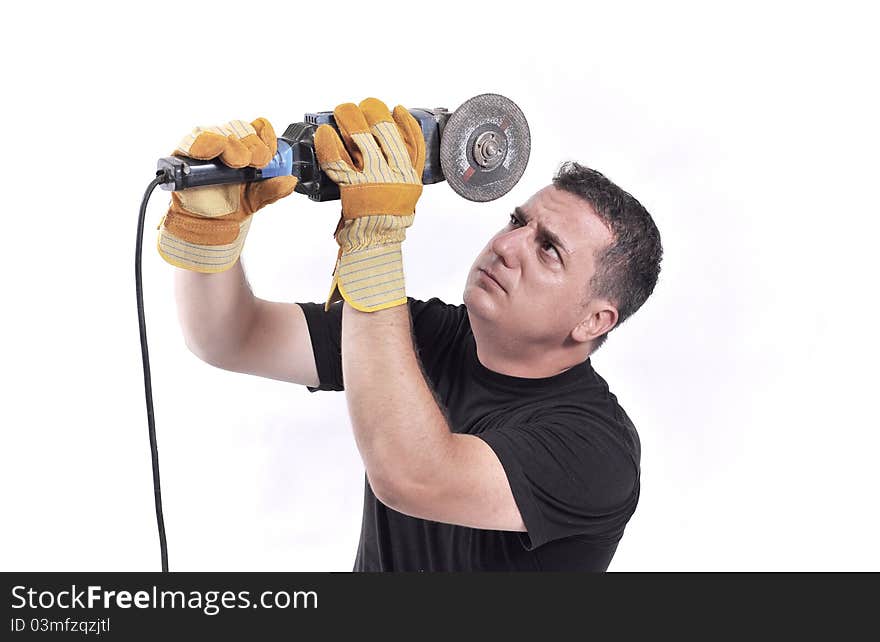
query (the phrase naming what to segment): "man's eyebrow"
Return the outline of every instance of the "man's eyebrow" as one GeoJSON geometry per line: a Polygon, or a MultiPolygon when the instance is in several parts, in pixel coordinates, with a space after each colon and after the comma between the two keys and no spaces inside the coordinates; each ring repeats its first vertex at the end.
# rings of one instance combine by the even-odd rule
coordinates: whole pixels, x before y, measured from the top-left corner
{"type": "MultiPolygon", "coordinates": [[[[537,227],[538,233],[540,237],[550,242],[563,250],[566,254],[570,255],[571,253],[559,236],[555,233],[538,222],[537,227]]],[[[517,216],[526,223],[528,223],[530,219],[529,217],[521,207],[515,207],[514,212],[517,216]]]]}

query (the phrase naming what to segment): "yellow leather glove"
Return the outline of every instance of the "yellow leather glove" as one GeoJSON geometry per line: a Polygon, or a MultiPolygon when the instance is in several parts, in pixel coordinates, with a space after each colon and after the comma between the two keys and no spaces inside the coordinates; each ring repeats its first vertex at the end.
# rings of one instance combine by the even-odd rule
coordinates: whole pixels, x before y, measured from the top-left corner
{"type": "Polygon", "coordinates": [[[325,311],[332,302],[344,299],[357,310],[370,312],[406,304],[401,244],[405,237],[405,229],[413,223],[416,202],[422,191],[421,177],[425,162],[425,143],[419,124],[405,108],[398,105],[391,114],[383,101],[368,97],[358,105],[348,103],[335,107],[334,116],[345,143],[329,125],[319,126],[314,135],[315,149],[321,168],[340,188],[342,214],[334,235],[340,247],[325,311]]]}
{"type": "MultiPolygon", "coordinates": [[[[222,272],[235,264],[239,257],[250,226],[252,214],[264,206],[292,193],[297,183],[297,177],[284,176],[251,183],[198,187],[172,192],[170,208],[159,224],[158,251],[167,262],[178,267],[204,273],[222,272]]],[[[277,139],[271,124],[265,119],[259,118],[251,123],[235,119],[221,126],[197,127],[184,138],[172,154],[204,160],[217,159],[236,169],[247,166],[262,168],[270,162],[277,150],[277,139]]]]}

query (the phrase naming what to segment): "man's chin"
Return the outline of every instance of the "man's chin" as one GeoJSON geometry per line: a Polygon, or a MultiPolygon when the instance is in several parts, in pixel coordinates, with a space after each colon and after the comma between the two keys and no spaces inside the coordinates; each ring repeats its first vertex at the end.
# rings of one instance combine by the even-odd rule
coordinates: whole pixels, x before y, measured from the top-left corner
{"type": "Polygon", "coordinates": [[[482,287],[478,284],[472,283],[465,288],[463,295],[463,301],[467,309],[470,314],[488,318],[494,316],[497,312],[498,305],[497,297],[493,296],[493,293],[482,287]]]}

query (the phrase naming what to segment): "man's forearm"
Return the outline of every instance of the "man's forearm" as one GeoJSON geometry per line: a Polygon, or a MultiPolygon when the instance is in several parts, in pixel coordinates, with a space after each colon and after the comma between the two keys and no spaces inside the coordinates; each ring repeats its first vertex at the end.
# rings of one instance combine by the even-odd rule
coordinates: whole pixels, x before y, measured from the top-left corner
{"type": "Polygon", "coordinates": [[[198,356],[207,361],[222,360],[223,356],[237,350],[251,326],[256,305],[254,296],[246,280],[241,262],[237,261],[232,267],[223,272],[208,274],[177,268],[175,274],[175,295],[179,320],[187,346],[198,356]]]}
{"type": "Polygon", "coordinates": [[[393,495],[403,484],[430,483],[431,476],[445,457],[450,448],[451,433],[445,418],[423,376],[413,346],[408,305],[404,305],[370,313],[359,312],[345,302],[342,323],[342,362],[347,402],[356,441],[374,492],[381,497],[384,491],[393,495]]]}

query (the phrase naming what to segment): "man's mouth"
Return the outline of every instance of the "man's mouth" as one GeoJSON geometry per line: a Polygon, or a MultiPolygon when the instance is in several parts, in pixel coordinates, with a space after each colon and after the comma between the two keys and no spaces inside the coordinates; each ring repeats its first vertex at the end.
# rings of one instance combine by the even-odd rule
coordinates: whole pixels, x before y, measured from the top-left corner
{"type": "Polygon", "coordinates": [[[490,272],[484,269],[480,268],[480,272],[484,274],[488,280],[492,281],[494,284],[505,292],[507,291],[501,284],[497,278],[490,272]]]}

